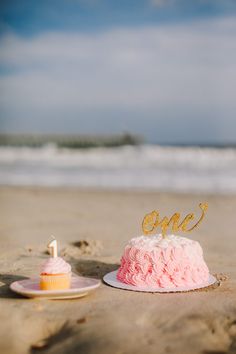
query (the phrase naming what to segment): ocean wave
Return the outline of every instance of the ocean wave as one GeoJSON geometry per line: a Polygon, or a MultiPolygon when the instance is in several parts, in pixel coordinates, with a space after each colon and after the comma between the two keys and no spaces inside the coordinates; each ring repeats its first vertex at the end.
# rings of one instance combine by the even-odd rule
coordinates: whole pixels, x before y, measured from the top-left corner
{"type": "Polygon", "coordinates": [[[114,148],[97,148],[73,150],[65,148],[59,148],[52,143],[39,148],[19,147],[0,147],[0,184],[5,185],[72,186],[111,188],[130,188],[163,190],[168,191],[223,193],[236,193],[236,149],[230,148],[221,149],[215,148],[156,146],[158,145],[125,146],[114,148]]]}

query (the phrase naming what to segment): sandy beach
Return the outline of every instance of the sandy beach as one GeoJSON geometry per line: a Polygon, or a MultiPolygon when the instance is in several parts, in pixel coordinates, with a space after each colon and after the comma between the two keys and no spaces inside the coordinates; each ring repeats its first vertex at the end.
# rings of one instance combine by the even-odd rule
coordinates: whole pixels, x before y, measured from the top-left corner
{"type": "Polygon", "coordinates": [[[213,354],[236,353],[236,262],[235,251],[236,241],[235,228],[236,196],[218,196],[140,192],[112,191],[53,188],[34,188],[0,187],[0,194],[0,265],[1,269],[0,284],[0,354],[46,353],[65,354],[86,353],[116,354],[141,353],[196,353],[213,354]],[[117,269],[123,249],[128,240],[142,233],[141,224],[144,214],[154,209],[159,209],[162,215],[170,215],[178,210],[183,215],[189,212],[199,213],[198,204],[203,201],[209,201],[209,210],[205,219],[199,228],[187,236],[199,241],[203,247],[205,259],[212,274],[217,275],[220,285],[205,290],[173,294],[158,294],[124,291],[110,287],[104,284],[95,292],[81,299],[52,301],[48,300],[32,300],[21,297],[9,291],[9,284],[13,281],[38,274],[40,264],[46,257],[46,245],[51,234],[57,238],[61,252],[77,273],[101,279],[107,272],[117,269]]]}

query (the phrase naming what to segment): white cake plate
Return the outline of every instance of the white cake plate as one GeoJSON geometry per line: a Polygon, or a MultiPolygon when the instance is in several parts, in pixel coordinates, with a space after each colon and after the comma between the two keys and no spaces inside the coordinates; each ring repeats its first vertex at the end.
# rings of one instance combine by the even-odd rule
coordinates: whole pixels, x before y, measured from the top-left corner
{"type": "Polygon", "coordinates": [[[166,293],[183,292],[188,291],[205,288],[210,286],[218,282],[216,278],[212,275],[209,275],[209,277],[208,281],[199,285],[197,285],[190,287],[184,287],[166,288],[154,287],[156,288],[150,287],[145,287],[145,288],[132,285],[126,284],[120,281],[116,278],[118,270],[106,274],[103,278],[104,282],[114,287],[121,289],[134,291],[145,292],[150,292],[155,293],[153,292],[162,293],[166,293]]]}
{"type": "Polygon", "coordinates": [[[14,282],[10,285],[10,289],[15,292],[23,296],[31,298],[59,299],[70,299],[82,297],[86,295],[90,292],[93,291],[101,285],[101,281],[97,279],[90,278],[79,276],[73,274],[71,280],[71,288],[64,290],[40,290],[39,285],[40,280],[39,277],[32,278],[14,282]]]}

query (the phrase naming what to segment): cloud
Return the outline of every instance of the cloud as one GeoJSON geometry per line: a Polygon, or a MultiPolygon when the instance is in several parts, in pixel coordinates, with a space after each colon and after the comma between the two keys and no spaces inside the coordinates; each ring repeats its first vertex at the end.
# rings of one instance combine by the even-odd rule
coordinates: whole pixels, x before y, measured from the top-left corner
{"type": "Polygon", "coordinates": [[[82,34],[74,33],[52,32],[39,35],[32,38],[22,38],[12,34],[4,35],[0,45],[0,65],[4,68],[0,80],[0,90],[1,118],[3,129],[14,130],[58,130],[94,132],[129,130],[147,134],[151,139],[168,138],[183,140],[191,138],[188,127],[195,127],[194,138],[205,139],[212,134],[219,139],[236,139],[232,126],[236,109],[235,95],[236,89],[236,22],[234,17],[206,20],[178,25],[169,25],[114,29],[101,33],[82,34]],[[206,123],[207,132],[198,127],[197,121],[202,126],[206,123]],[[171,134],[169,127],[171,123],[173,128],[171,134]]]}

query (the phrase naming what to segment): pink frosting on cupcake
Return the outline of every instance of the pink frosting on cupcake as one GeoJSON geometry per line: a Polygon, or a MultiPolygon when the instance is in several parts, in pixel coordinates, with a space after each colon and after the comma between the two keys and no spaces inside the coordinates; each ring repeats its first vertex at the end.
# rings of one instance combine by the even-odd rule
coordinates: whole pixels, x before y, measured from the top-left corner
{"type": "Polygon", "coordinates": [[[63,274],[70,273],[71,271],[71,266],[64,260],[60,257],[51,258],[53,257],[49,258],[42,264],[41,269],[41,274],[63,274]]]}
{"type": "Polygon", "coordinates": [[[117,279],[125,283],[142,287],[152,287],[171,288],[185,286],[190,286],[199,285],[207,281],[209,277],[209,270],[203,258],[202,248],[198,242],[180,236],[170,235],[163,239],[161,235],[154,235],[152,236],[142,236],[132,239],[126,247],[121,261],[121,265],[118,271],[117,279]]]}

